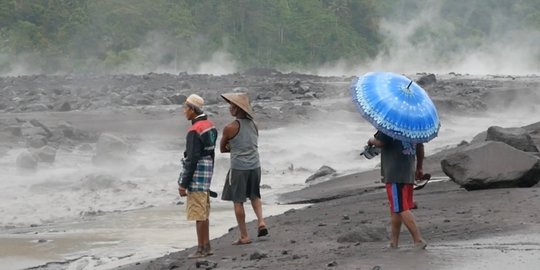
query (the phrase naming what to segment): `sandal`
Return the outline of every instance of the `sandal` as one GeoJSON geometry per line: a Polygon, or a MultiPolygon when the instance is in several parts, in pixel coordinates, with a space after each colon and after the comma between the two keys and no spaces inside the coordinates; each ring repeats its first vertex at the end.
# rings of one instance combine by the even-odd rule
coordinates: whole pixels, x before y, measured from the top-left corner
{"type": "Polygon", "coordinates": [[[266,226],[261,226],[258,228],[258,232],[257,237],[260,237],[268,235],[269,233],[268,228],[267,230],[266,226]]]}
{"type": "Polygon", "coordinates": [[[207,256],[204,251],[204,247],[198,247],[198,248],[195,253],[191,254],[188,255],[188,259],[195,259],[202,258],[207,256]]]}
{"type": "Polygon", "coordinates": [[[251,240],[243,241],[240,239],[237,240],[232,243],[232,245],[242,245],[251,244],[252,242],[251,240]]]}
{"type": "Polygon", "coordinates": [[[414,190],[419,190],[425,187],[431,178],[431,176],[429,173],[425,173],[422,178],[417,181],[415,181],[414,186],[414,190]]]}

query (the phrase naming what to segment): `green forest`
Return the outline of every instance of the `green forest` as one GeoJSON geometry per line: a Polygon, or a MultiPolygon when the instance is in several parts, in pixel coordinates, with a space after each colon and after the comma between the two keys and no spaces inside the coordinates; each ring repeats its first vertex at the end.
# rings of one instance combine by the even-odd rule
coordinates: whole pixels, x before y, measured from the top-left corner
{"type": "MultiPolygon", "coordinates": [[[[215,52],[225,52],[243,69],[253,67],[278,68],[306,68],[340,60],[357,63],[368,61],[392,47],[392,39],[380,26],[390,21],[403,27],[430,12],[435,12],[429,21],[417,26],[409,37],[411,44],[432,41],[443,55],[477,46],[482,42],[518,29],[530,31],[532,37],[537,37],[540,30],[540,1],[535,0],[303,0],[0,0],[0,74],[12,72],[21,62],[41,73],[93,73],[130,71],[139,68],[143,70],[158,70],[162,66],[181,71],[211,58],[215,52]]],[[[532,55],[540,62],[540,55],[532,55]]]]}

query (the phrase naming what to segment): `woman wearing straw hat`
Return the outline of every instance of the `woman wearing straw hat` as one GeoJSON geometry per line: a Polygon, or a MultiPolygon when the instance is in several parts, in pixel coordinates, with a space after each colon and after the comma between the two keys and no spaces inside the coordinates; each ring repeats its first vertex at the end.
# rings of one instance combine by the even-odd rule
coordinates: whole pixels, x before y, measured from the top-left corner
{"type": "Polygon", "coordinates": [[[229,93],[220,95],[231,105],[229,109],[232,116],[236,117],[235,121],[231,122],[224,128],[222,138],[220,144],[220,149],[222,153],[230,153],[231,159],[231,166],[227,176],[222,195],[222,200],[233,201],[235,214],[240,232],[240,238],[236,241],[232,243],[236,245],[252,243],[246,229],[244,203],[248,197],[258,220],[257,235],[259,237],[268,235],[268,231],[263,216],[260,189],[261,172],[258,149],[258,130],[256,125],[253,120],[254,115],[250,105],[248,96],[244,93],[229,93]]]}

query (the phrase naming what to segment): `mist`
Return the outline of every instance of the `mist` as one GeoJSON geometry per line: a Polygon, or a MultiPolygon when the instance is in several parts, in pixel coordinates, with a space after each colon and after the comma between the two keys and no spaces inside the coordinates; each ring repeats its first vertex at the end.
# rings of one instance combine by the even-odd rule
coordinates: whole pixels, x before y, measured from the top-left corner
{"type": "MultiPolygon", "coordinates": [[[[377,18],[379,41],[376,53],[360,61],[347,56],[322,63],[310,63],[300,64],[293,59],[271,66],[283,72],[297,72],[321,75],[356,75],[375,70],[383,70],[404,73],[427,72],[442,73],[526,75],[540,73],[540,32],[537,24],[533,24],[535,16],[525,9],[532,4],[521,1],[466,1],[408,0],[391,3],[391,7],[386,7],[377,18]]],[[[141,74],[153,72],[177,74],[181,72],[220,75],[235,73],[254,66],[258,59],[248,59],[232,45],[224,34],[220,40],[212,40],[211,33],[195,33],[189,37],[175,36],[161,28],[149,28],[144,37],[138,41],[134,38],[127,39],[137,43],[132,49],[119,51],[109,49],[116,47],[108,36],[97,37],[91,30],[108,28],[106,20],[111,15],[91,14],[90,25],[85,28],[86,32],[77,34],[66,43],[74,44],[67,53],[55,53],[39,54],[35,52],[20,52],[14,54],[0,50],[0,71],[2,75],[12,76],[34,74],[101,73],[141,74]]],[[[143,23],[133,18],[131,13],[119,14],[137,24],[143,23]]],[[[146,11],[140,16],[156,16],[155,11],[146,11]]],[[[144,7],[145,3],[138,3],[138,9],[144,7]]],[[[252,48],[256,50],[265,50],[268,48],[252,48]]],[[[123,33],[108,33],[114,35],[123,33]]]]}
{"type": "Polygon", "coordinates": [[[468,1],[464,5],[463,1],[431,1],[415,5],[411,3],[419,1],[403,1],[395,15],[383,19],[380,26],[380,32],[385,38],[386,48],[380,52],[374,60],[368,65],[369,69],[383,69],[401,72],[416,72],[427,71],[439,73],[453,72],[475,74],[505,74],[522,75],[538,73],[540,66],[540,32],[534,29],[523,21],[519,20],[513,10],[507,10],[504,5],[497,5],[491,6],[487,3],[476,1],[468,1]],[[460,16],[462,25],[452,24],[449,20],[453,16],[460,16]],[[484,32],[470,34],[466,33],[467,27],[480,29],[484,32]]]}

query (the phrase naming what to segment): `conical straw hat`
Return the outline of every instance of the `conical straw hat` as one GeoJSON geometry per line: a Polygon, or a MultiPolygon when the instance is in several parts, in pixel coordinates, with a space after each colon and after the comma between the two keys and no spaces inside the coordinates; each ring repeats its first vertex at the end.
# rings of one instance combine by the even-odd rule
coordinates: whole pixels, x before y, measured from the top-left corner
{"type": "Polygon", "coordinates": [[[241,109],[248,114],[249,117],[253,119],[254,117],[254,112],[253,112],[249,102],[249,98],[247,94],[243,93],[225,93],[220,96],[228,102],[233,104],[237,106],[241,109]]]}

